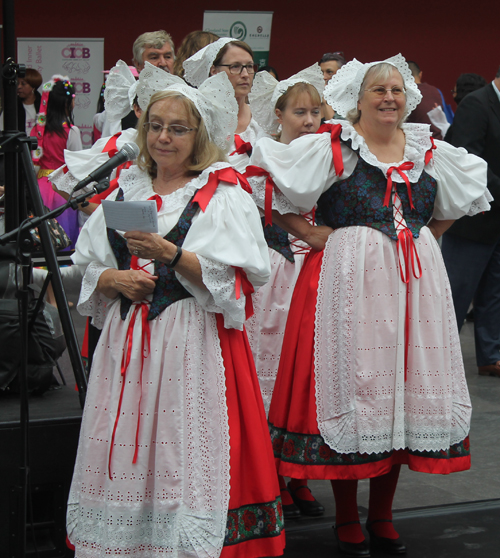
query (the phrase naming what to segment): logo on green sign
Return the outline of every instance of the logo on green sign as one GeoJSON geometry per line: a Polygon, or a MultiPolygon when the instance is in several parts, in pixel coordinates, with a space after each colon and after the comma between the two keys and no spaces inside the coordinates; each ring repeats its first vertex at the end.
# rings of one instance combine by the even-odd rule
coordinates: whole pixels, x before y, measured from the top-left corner
{"type": "Polygon", "coordinates": [[[243,22],[237,21],[232,24],[232,25],[230,29],[230,37],[234,38],[238,40],[243,41],[245,40],[247,34],[247,30],[245,25],[243,22]]]}

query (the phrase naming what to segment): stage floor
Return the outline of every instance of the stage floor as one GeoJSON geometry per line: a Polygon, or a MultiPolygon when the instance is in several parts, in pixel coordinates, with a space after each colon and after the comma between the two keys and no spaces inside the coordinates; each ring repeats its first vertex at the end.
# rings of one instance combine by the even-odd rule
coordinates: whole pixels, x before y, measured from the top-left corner
{"type": "MultiPolygon", "coordinates": [[[[403,466],[394,503],[394,518],[401,535],[409,547],[408,556],[423,558],[452,558],[498,556],[498,526],[500,522],[500,476],[497,471],[500,460],[500,445],[496,442],[500,427],[500,378],[478,376],[474,352],[473,324],[466,323],[462,329],[461,340],[467,378],[473,406],[471,434],[472,467],[470,471],[443,476],[412,472],[403,466]]],[[[335,507],[330,483],[326,481],[311,481],[310,485],[315,495],[325,506],[325,515],[317,520],[303,519],[288,522],[286,557],[290,558],[310,556],[313,551],[316,558],[336,556],[336,545],[331,527],[334,523],[335,507]]],[[[82,414],[69,359],[66,352],[60,360],[67,385],[38,397],[30,397],[30,419],[37,423],[52,419],[76,421],[82,414]]],[[[19,400],[15,397],[2,395],[0,399],[0,428],[19,422],[19,400]]],[[[358,502],[361,515],[366,517],[368,501],[368,481],[359,481],[358,502]]],[[[72,309],[77,335],[82,341],[85,321],[72,309]]],[[[76,304],[76,295],[68,297],[76,304]]]]}

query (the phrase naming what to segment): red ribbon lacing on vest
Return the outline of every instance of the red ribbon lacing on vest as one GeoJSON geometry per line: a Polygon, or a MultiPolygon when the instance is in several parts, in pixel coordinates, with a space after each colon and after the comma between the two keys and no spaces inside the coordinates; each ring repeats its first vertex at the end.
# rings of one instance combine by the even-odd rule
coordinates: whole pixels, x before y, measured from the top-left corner
{"type": "Polygon", "coordinates": [[[275,184],[269,172],[257,166],[250,165],[246,168],[245,177],[266,176],[265,193],[265,209],[264,213],[265,217],[265,226],[272,225],[272,197],[273,191],[275,184]]]}
{"type": "Polygon", "coordinates": [[[217,188],[218,184],[222,181],[235,185],[239,182],[242,188],[248,193],[252,193],[252,190],[246,178],[232,167],[227,167],[210,173],[208,181],[203,187],[199,189],[194,198],[193,201],[198,203],[201,210],[204,212],[209,202],[213,196],[217,188]]]}
{"type": "MultiPolygon", "coordinates": [[[[410,289],[409,287],[411,275],[416,279],[420,278],[422,274],[421,266],[418,254],[415,246],[412,232],[406,225],[402,212],[402,203],[396,190],[394,190],[393,205],[395,212],[394,218],[397,224],[404,228],[395,227],[399,230],[397,237],[397,244],[398,262],[401,279],[406,286],[406,302],[404,334],[405,344],[405,354],[404,361],[405,381],[407,380],[408,366],[408,356],[411,312],[410,305],[410,289]],[[418,276],[415,271],[415,263],[418,268],[418,276]],[[403,270],[402,259],[404,263],[404,268],[403,270]]],[[[407,187],[410,205],[412,209],[414,208],[412,200],[410,183],[408,178],[402,171],[411,170],[415,165],[411,162],[407,162],[397,167],[390,167],[387,173],[387,187],[384,202],[384,206],[389,206],[390,195],[393,188],[393,184],[391,176],[394,171],[398,172],[405,182],[407,187]]]]}
{"type": "MultiPolygon", "coordinates": [[[[92,203],[100,204],[102,200],[106,198],[109,194],[118,188],[118,180],[122,170],[130,168],[134,161],[126,161],[126,162],[118,166],[116,170],[116,175],[114,179],[110,182],[110,186],[103,192],[92,197],[89,201],[92,203]]],[[[111,158],[118,153],[117,140],[122,132],[118,132],[118,133],[111,137],[103,148],[102,153],[107,153],[109,158],[111,158]]]]}
{"type": "Polygon", "coordinates": [[[332,150],[333,160],[335,171],[337,176],[341,176],[344,172],[343,159],[341,150],[340,137],[341,132],[342,128],[341,124],[334,124],[326,123],[321,125],[317,132],[318,133],[324,133],[329,132],[331,136],[331,146],[332,150]]]}
{"type": "Polygon", "coordinates": [[[252,152],[252,147],[251,143],[247,142],[244,142],[238,134],[235,134],[234,138],[236,149],[229,155],[231,156],[235,154],[247,154],[250,156],[252,152]]]}
{"type": "MultiPolygon", "coordinates": [[[[122,383],[117,412],[113,428],[111,440],[108,464],[108,477],[112,480],[111,466],[112,456],[117,427],[121,413],[121,409],[126,381],[126,372],[130,363],[131,357],[134,327],[139,311],[142,310],[141,319],[141,348],[140,395],[138,404],[137,419],[135,438],[135,448],[132,463],[136,464],[138,455],[142,392],[142,381],[144,360],[149,356],[150,348],[151,335],[148,318],[149,308],[149,303],[145,301],[133,302],[133,308],[125,339],[125,345],[122,358],[121,369],[122,383]]],[[[142,266],[138,266],[138,257],[132,254],[130,267],[134,270],[142,270],[149,273],[145,268],[151,262],[147,262],[142,266]]],[[[161,207],[162,203],[160,195],[155,195],[148,199],[157,201],[156,202],[158,212],[161,207]]]]}
{"type": "Polygon", "coordinates": [[[233,266],[235,270],[235,284],[236,300],[239,300],[241,296],[241,290],[246,298],[245,307],[245,314],[247,321],[254,313],[253,304],[251,295],[254,293],[254,288],[252,284],[249,280],[245,272],[242,268],[233,266]]]}
{"type": "Polygon", "coordinates": [[[431,143],[431,147],[425,154],[425,165],[427,165],[433,158],[433,150],[437,149],[432,136],[430,138],[431,143]]]}
{"type": "Polygon", "coordinates": [[[392,180],[392,174],[395,170],[401,176],[406,184],[408,193],[409,201],[411,209],[414,209],[412,198],[411,187],[408,177],[401,171],[407,171],[413,169],[415,163],[407,161],[409,162],[402,163],[399,167],[394,166],[389,168],[387,172],[387,185],[386,192],[383,205],[386,207],[389,207],[390,195],[391,194],[393,181],[392,180]]]}
{"type": "MultiPolygon", "coordinates": [[[[289,243],[294,247],[293,251],[294,255],[304,254],[306,255],[310,252],[311,248],[310,246],[304,246],[304,242],[297,238],[295,238],[289,243]]],[[[314,208],[309,212],[302,215],[311,225],[315,226],[315,216],[316,208],[314,208]]]]}

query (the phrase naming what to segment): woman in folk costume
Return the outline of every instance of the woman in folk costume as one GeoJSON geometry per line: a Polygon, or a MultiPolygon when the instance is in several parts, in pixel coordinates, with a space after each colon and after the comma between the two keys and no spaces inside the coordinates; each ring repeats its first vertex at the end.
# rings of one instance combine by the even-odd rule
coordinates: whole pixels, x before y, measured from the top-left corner
{"type": "Polygon", "coordinates": [[[322,252],[313,250],[308,254],[294,291],[269,418],[275,456],[280,474],[313,479],[331,479],[336,502],[336,533],[340,551],[347,556],[369,556],[369,549],[360,525],[356,501],[357,479],[370,478],[370,496],[367,526],[371,546],[396,555],[407,551],[392,524],[392,503],[401,464],[407,464],[412,470],[445,474],[470,468],[468,436],[471,410],[448,280],[436,239],[458,218],[489,209],[485,162],[443,142],[432,142],[428,125],[403,123],[406,116],[422,98],[403,57],[399,54],[381,63],[362,64],[355,59],[342,67],[325,88],[325,100],[348,121],[328,126],[325,132],[267,150],[268,139],[261,140],[253,151],[252,162],[269,172],[276,186],[273,205],[279,212],[283,195],[300,211],[308,211],[317,204],[317,214],[333,229],[322,252]]]}
{"type": "MultiPolygon", "coordinates": [[[[64,150],[73,151],[82,150],[81,135],[79,129],[74,125],[73,112],[75,101],[75,89],[67,77],[54,75],[50,81],[44,84],[40,109],[35,126],[30,133],[38,139],[38,148],[33,153],[33,163],[39,166],[38,181],[41,195],[45,206],[52,210],[64,204],[65,200],[57,193],[53,189],[48,177],[64,163],[64,150]]],[[[75,244],[78,237],[79,231],[78,216],[77,211],[70,208],[58,217],[58,221],[75,244]]]]}
{"type": "MultiPolygon", "coordinates": [[[[253,295],[254,314],[245,324],[254,357],[265,409],[268,413],[278,368],[287,317],[294,287],[305,257],[310,249],[309,245],[284,231],[273,220],[279,220],[279,213],[271,214],[270,204],[266,215],[262,218],[271,264],[271,279],[253,295]]],[[[280,82],[264,70],[256,74],[252,90],[249,96],[250,106],[254,118],[265,132],[276,137],[277,142],[266,142],[268,148],[272,149],[276,143],[288,144],[299,137],[317,132],[321,122],[321,99],[324,87],[323,76],[317,63],[280,82]]],[[[298,517],[302,515],[317,516],[324,514],[324,508],[312,495],[304,478],[293,478],[287,486],[283,477],[279,475],[284,515],[285,519],[298,517]]],[[[263,213],[266,207],[266,187],[272,188],[268,175],[257,167],[248,166],[246,175],[252,188],[254,199],[263,213]]],[[[304,217],[314,224],[314,211],[304,217]]]]}
{"type": "Polygon", "coordinates": [[[86,270],[78,308],[103,330],[94,357],[67,515],[68,538],[76,546],[76,556],[166,556],[249,557],[282,555],[284,541],[281,505],[266,422],[251,353],[242,326],[251,308],[250,293],[269,278],[269,259],[257,209],[223,155],[236,125],[237,109],[227,75],[214,76],[196,90],[166,72],[158,71],[154,77],[141,74],[137,97],[144,112],[138,124],[139,164],[121,172],[118,189],[109,198],[121,202],[154,199],[158,210],[158,234],[128,232],[124,236],[106,226],[102,206],[95,211],[82,230],[73,261],[86,270]],[[165,90],[151,95],[161,81],[165,90]]]}
{"type": "Polygon", "coordinates": [[[257,66],[255,65],[253,52],[247,43],[231,38],[223,37],[205,47],[183,62],[184,71],[184,79],[194,87],[198,87],[210,76],[222,72],[226,73],[234,89],[234,95],[238,105],[238,123],[233,141],[228,150],[230,164],[242,174],[248,164],[252,149],[258,139],[266,135],[254,118],[248,103],[248,96],[251,90],[257,66]]]}

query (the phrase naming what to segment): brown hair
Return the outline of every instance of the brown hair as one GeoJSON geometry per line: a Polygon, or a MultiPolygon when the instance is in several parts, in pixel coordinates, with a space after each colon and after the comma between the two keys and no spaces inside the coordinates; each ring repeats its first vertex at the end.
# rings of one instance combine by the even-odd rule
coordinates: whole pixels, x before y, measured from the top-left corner
{"type": "Polygon", "coordinates": [[[231,41],[225,45],[221,49],[214,60],[213,65],[215,67],[220,65],[224,56],[231,47],[237,47],[242,49],[248,53],[252,57],[252,61],[254,58],[254,54],[250,46],[246,43],[242,41],[231,41]]]}
{"type": "Polygon", "coordinates": [[[319,93],[316,88],[312,85],[308,83],[303,82],[299,82],[289,87],[285,93],[279,97],[276,103],[275,108],[281,111],[284,111],[290,101],[293,101],[298,98],[301,94],[306,93],[310,95],[312,102],[320,106],[321,104],[321,98],[319,93]]]}
{"type": "Polygon", "coordinates": [[[191,161],[187,166],[188,173],[195,175],[200,173],[207,168],[216,162],[221,161],[227,161],[224,152],[212,142],[209,137],[208,131],[200,114],[194,103],[188,98],[181,93],[176,91],[161,91],[154,94],[151,98],[147,110],[142,113],[138,123],[138,134],[136,142],[139,147],[140,151],[137,161],[137,164],[141,170],[146,171],[152,178],[156,178],[157,174],[157,165],[149,153],[147,146],[147,132],[144,125],[149,121],[150,109],[157,102],[166,99],[170,99],[179,101],[183,104],[188,116],[188,122],[192,127],[197,128],[191,161]]]}
{"type": "MultiPolygon", "coordinates": [[[[321,107],[321,97],[317,89],[311,84],[303,82],[299,82],[289,87],[284,94],[279,97],[275,105],[275,110],[285,111],[289,103],[297,99],[300,95],[305,93],[309,94],[311,101],[321,107]]],[[[281,138],[281,131],[274,137],[279,142],[281,138]]]]}
{"type": "Polygon", "coordinates": [[[27,68],[25,77],[20,79],[24,79],[33,89],[38,89],[41,85],[43,81],[43,79],[40,73],[36,70],[32,68],[27,68]]]}
{"type": "Polygon", "coordinates": [[[178,49],[174,65],[173,73],[182,78],[184,77],[184,73],[183,62],[187,59],[206,46],[218,40],[218,36],[208,31],[202,31],[199,30],[188,33],[183,40],[183,41],[178,49]]]}

